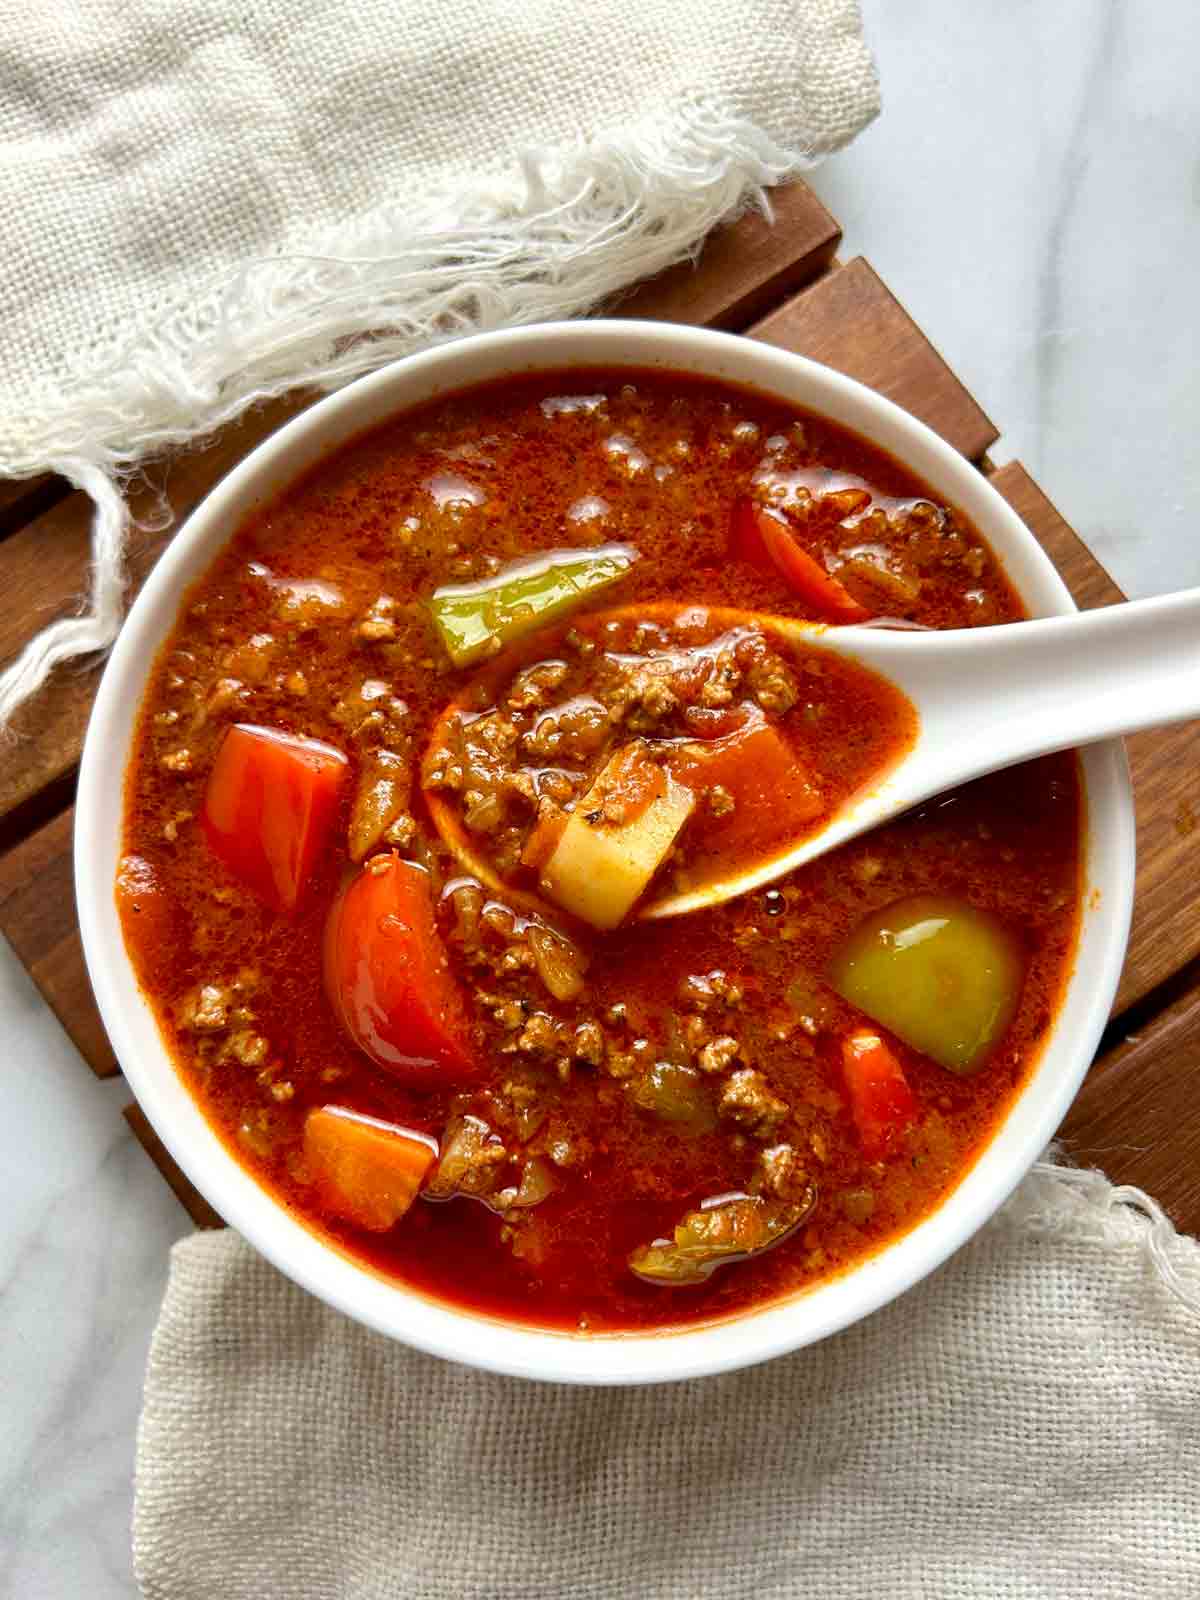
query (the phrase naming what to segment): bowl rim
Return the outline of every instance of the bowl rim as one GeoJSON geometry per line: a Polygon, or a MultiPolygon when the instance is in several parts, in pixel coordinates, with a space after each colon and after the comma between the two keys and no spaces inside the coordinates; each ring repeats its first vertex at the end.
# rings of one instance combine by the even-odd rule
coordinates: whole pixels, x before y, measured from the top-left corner
{"type": "Polygon", "coordinates": [[[1113,740],[1081,752],[1085,805],[1084,881],[1079,944],[1064,995],[1037,1063],[987,1147],[939,1207],[908,1232],[849,1270],[811,1289],[721,1321],[661,1331],[579,1335],[497,1321],[389,1282],[318,1237],[258,1184],[212,1131],[178,1075],[126,955],[113,892],[127,764],[147,672],[176,617],[180,592],[204,571],[250,513],[354,436],[427,399],[505,375],[584,368],[653,368],[702,374],[760,391],[838,422],[889,450],[978,527],[1034,615],[1075,610],[1070,593],[1040,545],[985,476],[929,427],[875,391],[808,358],[738,335],[670,323],[596,318],[475,334],[389,364],[311,406],[249,452],[194,509],[164,551],[132,606],[104,672],[85,737],[76,802],[74,869],[84,955],[102,1019],[137,1101],[174,1160],[226,1221],[293,1281],[367,1326],[434,1355],[511,1376],[596,1385],[673,1381],[735,1370],[803,1347],[850,1325],[913,1287],[966,1242],[1000,1207],[1051,1139],[1090,1063],[1108,1016],[1124,959],[1134,890],[1134,811],[1124,746],[1113,740]]]}

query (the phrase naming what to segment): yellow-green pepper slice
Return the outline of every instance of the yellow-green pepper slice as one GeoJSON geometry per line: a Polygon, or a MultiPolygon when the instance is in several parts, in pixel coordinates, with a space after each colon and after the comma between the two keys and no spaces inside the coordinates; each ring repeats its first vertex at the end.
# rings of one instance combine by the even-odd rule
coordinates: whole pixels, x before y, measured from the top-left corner
{"type": "Polygon", "coordinates": [[[516,562],[488,578],[470,584],[441,586],[426,603],[446,649],[456,668],[469,666],[494,654],[531,631],[554,622],[581,603],[619,580],[629,571],[639,554],[631,545],[611,543],[588,549],[557,550],[516,562]]]}
{"type": "Polygon", "coordinates": [[[968,1075],[980,1069],[1010,1023],[1020,995],[1025,963],[1016,938],[995,916],[953,896],[923,894],[896,901],[862,922],[834,957],[830,971],[831,986],[866,1015],[953,1073],[968,1075]]]}

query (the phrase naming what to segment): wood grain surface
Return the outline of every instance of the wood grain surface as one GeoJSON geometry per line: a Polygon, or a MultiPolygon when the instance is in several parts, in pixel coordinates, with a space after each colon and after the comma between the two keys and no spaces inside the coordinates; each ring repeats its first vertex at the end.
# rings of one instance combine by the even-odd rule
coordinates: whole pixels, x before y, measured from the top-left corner
{"type": "Polygon", "coordinates": [[[1200,1119],[1194,1109],[1200,1096],[1200,968],[1185,969],[1183,992],[1164,1010],[1134,1027],[1098,1059],[1060,1129],[1061,1142],[1070,1158],[1079,1165],[1099,1167],[1116,1182],[1137,1185],[1157,1200],[1180,1228],[1194,1235],[1200,1233],[1200,1119]]]}
{"type": "Polygon", "coordinates": [[[197,1227],[208,1229],[222,1228],[224,1221],[192,1184],[174,1160],[137,1103],[132,1103],[125,1107],[123,1114],[128,1125],[197,1227]]]}
{"type": "Polygon", "coordinates": [[[68,808],[0,858],[0,928],[86,1061],[100,1077],[116,1075],[118,1065],[99,1016],[86,973],[75,909],[74,876],[71,852],[74,810],[68,808]]]}
{"type": "MultiPolygon", "coordinates": [[[[1137,809],[1137,892],[1127,957],[1114,1009],[1118,1015],[1166,982],[1177,969],[1200,955],[1200,916],[1197,912],[1200,874],[1200,721],[1137,734],[1126,742],[1137,809]]],[[[1037,535],[1082,609],[1112,604],[1125,596],[1018,462],[990,471],[992,482],[1037,535]]]]}
{"type": "MultiPolygon", "coordinates": [[[[838,226],[802,184],[775,196],[775,226],[756,215],[743,217],[712,239],[698,262],[663,273],[612,308],[619,313],[733,328],[819,360],[871,385],[923,419],[987,473],[1041,541],[1082,607],[1120,601],[1121,592],[1018,463],[994,469],[986,457],[998,431],[866,262],[834,263],[838,226]]],[[[1119,1020],[1062,1131],[1071,1154],[1157,1193],[1180,1225],[1200,1232],[1200,1122],[1190,1112],[1200,1070],[1200,920],[1193,908],[1200,877],[1200,725],[1195,724],[1129,742],[1138,807],[1139,875],[1133,934],[1115,1013],[1119,1020]]],[[[94,1072],[107,1076],[118,1070],[88,987],[75,917],[70,847],[73,779],[97,674],[87,669],[60,673],[21,721],[22,740],[0,764],[0,926],[94,1072]]],[[[0,664],[11,658],[46,619],[75,610],[86,583],[91,507],[58,479],[0,483],[0,582],[8,602],[0,612],[0,664]]],[[[250,415],[206,446],[153,467],[131,496],[139,524],[130,558],[130,590],[135,591],[178,522],[246,452],[312,399],[299,396],[250,415]]],[[[221,1221],[179,1172],[138,1108],[129,1108],[128,1122],[199,1226],[221,1221]]]]}
{"type": "Polygon", "coordinates": [[[858,258],[827,274],[746,330],[749,336],[811,357],[869,385],[921,419],[970,459],[978,462],[999,436],[994,425],[865,260],[858,258]]]}
{"type": "Polygon", "coordinates": [[[40,479],[0,477],[0,514],[17,503],[25,496],[38,481],[46,481],[44,477],[40,479]]]}
{"type": "Polygon", "coordinates": [[[613,315],[682,322],[739,332],[831,264],[842,234],[837,223],[808,189],[798,184],[773,195],[771,219],[757,213],[746,214],[735,226],[717,231],[709,240],[698,263],[683,263],[644,283],[611,305],[613,315]]]}
{"type": "Polygon", "coordinates": [[[0,540],[46,510],[70,493],[70,486],[62,479],[49,475],[41,475],[35,478],[21,479],[0,478],[0,540]]]}

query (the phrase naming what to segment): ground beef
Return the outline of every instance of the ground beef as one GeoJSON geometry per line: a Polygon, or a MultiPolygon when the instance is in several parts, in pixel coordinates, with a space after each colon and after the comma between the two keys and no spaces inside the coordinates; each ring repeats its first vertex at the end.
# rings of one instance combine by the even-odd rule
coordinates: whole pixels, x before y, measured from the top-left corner
{"type": "Polygon", "coordinates": [[[789,1109],[787,1103],[773,1094],[763,1074],[752,1068],[741,1068],[731,1074],[724,1086],[718,1104],[718,1114],[758,1137],[770,1137],[788,1114],[789,1109]]]}
{"type": "Polygon", "coordinates": [[[740,1048],[738,1040],[731,1035],[722,1035],[703,1046],[696,1055],[697,1064],[704,1073],[717,1074],[727,1069],[738,1056],[740,1048]]]}

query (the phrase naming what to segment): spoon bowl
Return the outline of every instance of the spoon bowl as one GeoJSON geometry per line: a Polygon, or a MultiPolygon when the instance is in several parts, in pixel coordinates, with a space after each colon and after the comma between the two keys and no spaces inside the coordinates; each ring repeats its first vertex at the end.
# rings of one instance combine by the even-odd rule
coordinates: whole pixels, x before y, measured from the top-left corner
{"type": "MultiPolygon", "coordinates": [[[[808,651],[827,650],[889,681],[907,698],[916,713],[917,733],[911,745],[872,782],[794,845],[687,890],[650,895],[633,911],[634,920],[654,920],[702,910],[757,889],[947,789],[1037,756],[1200,716],[1200,588],[1083,613],[973,629],[929,630],[874,624],[839,626],[728,608],[703,608],[714,627],[753,626],[808,651]]],[[[453,808],[431,793],[427,798],[434,824],[463,869],[487,887],[533,907],[538,900],[504,881],[477,848],[453,808]]],[[[699,609],[684,602],[654,602],[637,608],[639,618],[668,624],[699,609]]],[[[629,619],[624,609],[593,615],[593,622],[629,619]]],[[[446,709],[443,722],[462,709],[457,702],[446,709]]]]}

